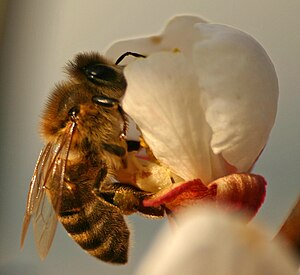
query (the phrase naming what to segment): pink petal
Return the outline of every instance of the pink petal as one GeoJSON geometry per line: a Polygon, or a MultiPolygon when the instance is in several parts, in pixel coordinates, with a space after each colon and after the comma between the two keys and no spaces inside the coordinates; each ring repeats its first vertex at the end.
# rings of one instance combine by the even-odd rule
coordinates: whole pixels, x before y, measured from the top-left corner
{"type": "Polygon", "coordinates": [[[173,185],[157,193],[150,198],[144,200],[143,202],[144,206],[153,207],[164,205],[171,211],[176,211],[184,207],[209,201],[214,201],[216,206],[230,212],[240,213],[246,215],[250,219],[254,216],[264,201],[266,190],[266,181],[262,176],[251,174],[232,174],[218,179],[206,186],[198,179],[182,183],[173,184],[173,185]]]}
{"type": "Polygon", "coordinates": [[[167,188],[157,193],[150,198],[143,201],[144,206],[153,206],[155,207],[161,205],[166,205],[168,209],[173,211],[183,206],[189,206],[194,202],[198,203],[200,201],[204,199],[208,200],[214,198],[216,195],[216,187],[209,188],[202,183],[200,179],[196,179],[194,180],[182,183],[173,184],[170,188],[167,188]]]}
{"type": "Polygon", "coordinates": [[[217,194],[215,198],[216,203],[224,209],[226,209],[231,212],[243,213],[249,216],[249,218],[254,216],[257,212],[261,206],[264,201],[266,192],[266,187],[267,183],[263,177],[259,175],[242,173],[244,174],[232,174],[218,179],[209,184],[207,188],[217,188],[217,194]]]}

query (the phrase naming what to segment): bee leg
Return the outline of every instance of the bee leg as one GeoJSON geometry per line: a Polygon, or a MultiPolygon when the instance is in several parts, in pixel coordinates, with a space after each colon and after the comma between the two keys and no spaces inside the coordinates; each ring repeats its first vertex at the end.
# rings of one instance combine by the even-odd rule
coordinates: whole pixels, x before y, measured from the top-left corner
{"type": "Polygon", "coordinates": [[[110,182],[107,181],[107,168],[104,164],[100,169],[97,176],[94,184],[93,191],[97,196],[114,205],[118,207],[122,210],[122,208],[126,212],[134,209],[135,205],[139,205],[140,196],[138,196],[138,190],[132,191],[133,187],[128,186],[124,186],[120,183],[110,182]]]}
{"type": "Polygon", "coordinates": [[[114,204],[114,198],[116,191],[113,187],[112,184],[107,184],[107,169],[106,165],[103,165],[100,169],[94,183],[93,190],[94,194],[100,198],[112,204],[114,204]]]}
{"type": "Polygon", "coordinates": [[[124,183],[114,182],[106,183],[107,169],[105,165],[99,171],[94,186],[94,193],[99,197],[112,204],[120,209],[122,213],[127,215],[138,211],[146,215],[160,217],[164,216],[164,211],[165,211],[163,207],[143,207],[143,199],[152,194],[150,194],[145,192],[131,185],[124,183]]]}
{"type": "Polygon", "coordinates": [[[94,185],[93,189],[94,189],[93,191],[97,194],[99,193],[101,188],[102,188],[102,184],[105,180],[107,176],[107,169],[106,165],[103,165],[100,169],[97,175],[94,185]]]}
{"type": "Polygon", "coordinates": [[[141,203],[143,199],[143,195],[141,191],[136,190],[130,186],[125,185],[117,183],[113,183],[112,185],[112,189],[114,189],[115,193],[113,199],[113,204],[119,208],[123,214],[130,214],[136,212],[141,204],[141,203]]]}
{"type": "Polygon", "coordinates": [[[122,213],[127,215],[138,211],[139,212],[144,214],[148,216],[157,217],[163,217],[165,212],[164,207],[158,206],[160,207],[147,207],[143,206],[143,200],[147,197],[152,195],[128,184],[124,183],[113,183],[112,189],[115,190],[115,194],[113,198],[113,204],[119,208],[122,212],[122,213]]]}

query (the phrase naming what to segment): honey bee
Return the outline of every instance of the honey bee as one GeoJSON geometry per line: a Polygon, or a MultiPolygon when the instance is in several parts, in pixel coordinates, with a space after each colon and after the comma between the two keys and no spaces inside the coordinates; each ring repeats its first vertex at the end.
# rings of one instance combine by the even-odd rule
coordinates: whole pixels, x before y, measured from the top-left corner
{"type": "Polygon", "coordinates": [[[50,248],[55,232],[58,220],[62,223],[69,235],[88,253],[106,262],[123,264],[127,262],[129,239],[130,234],[123,215],[138,211],[151,216],[163,216],[165,211],[161,208],[147,208],[142,206],[142,199],[148,194],[132,186],[118,182],[115,175],[119,169],[126,167],[127,145],[125,137],[127,128],[127,122],[126,115],[119,104],[126,88],[126,81],[123,74],[123,66],[117,65],[126,55],[131,54],[135,56],[139,54],[126,53],[119,58],[115,64],[96,53],[82,53],[77,55],[75,59],[67,64],[66,71],[69,76],[68,80],[57,84],[50,97],[42,116],[41,125],[41,132],[46,144],[41,152],[36,165],[30,185],[21,237],[21,248],[22,246],[32,217],[36,245],[41,259],[46,257],[50,248]]]}

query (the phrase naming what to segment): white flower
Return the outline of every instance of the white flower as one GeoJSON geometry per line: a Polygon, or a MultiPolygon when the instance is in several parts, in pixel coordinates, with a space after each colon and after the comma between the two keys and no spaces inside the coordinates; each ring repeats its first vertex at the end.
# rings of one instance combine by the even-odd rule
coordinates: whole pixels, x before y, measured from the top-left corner
{"type": "Polygon", "coordinates": [[[128,85],[123,102],[123,108],[130,115],[140,128],[144,138],[158,160],[165,166],[185,180],[200,178],[205,184],[233,172],[249,172],[265,145],[274,122],[277,107],[278,93],[277,77],[273,65],[265,51],[257,41],[246,33],[228,26],[207,23],[198,17],[188,16],[178,16],[171,20],[161,35],[118,42],[109,49],[106,55],[115,59],[126,51],[136,52],[147,56],[147,58],[126,59],[129,63],[124,70],[128,85]]]}
{"type": "Polygon", "coordinates": [[[265,274],[271,275],[280,274],[290,275],[291,274],[296,274],[297,268],[296,260],[286,246],[282,246],[281,242],[268,240],[267,234],[265,230],[257,226],[245,226],[244,222],[223,212],[217,212],[212,208],[198,208],[192,209],[187,212],[182,213],[183,218],[178,217],[178,227],[173,232],[173,234],[166,230],[160,233],[154,242],[152,247],[141,264],[136,274],[148,275],[153,274],[160,275],[183,274],[195,275],[198,274],[213,274],[217,275],[221,274],[240,275],[265,274]]]}

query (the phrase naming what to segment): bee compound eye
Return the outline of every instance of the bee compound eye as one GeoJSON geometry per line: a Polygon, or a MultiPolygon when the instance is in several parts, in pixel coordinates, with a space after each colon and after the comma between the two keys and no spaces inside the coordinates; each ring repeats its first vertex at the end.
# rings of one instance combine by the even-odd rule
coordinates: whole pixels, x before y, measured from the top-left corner
{"type": "Polygon", "coordinates": [[[92,100],[94,103],[103,107],[113,108],[114,107],[118,107],[119,103],[120,102],[116,99],[111,98],[103,96],[93,96],[92,100]]]}
{"type": "Polygon", "coordinates": [[[102,64],[93,64],[83,67],[82,69],[88,80],[97,85],[98,84],[99,84],[103,81],[113,81],[116,79],[117,75],[116,71],[112,68],[106,65],[102,64]]]}

